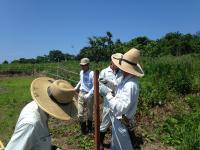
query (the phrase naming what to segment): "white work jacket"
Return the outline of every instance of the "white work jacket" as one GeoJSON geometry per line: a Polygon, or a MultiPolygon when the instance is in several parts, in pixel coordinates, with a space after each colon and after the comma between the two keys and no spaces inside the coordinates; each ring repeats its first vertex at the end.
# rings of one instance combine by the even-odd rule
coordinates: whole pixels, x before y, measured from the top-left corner
{"type": "Polygon", "coordinates": [[[5,149],[6,150],[16,150],[14,149],[21,150],[51,150],[51,141],[50,134],[48,128],[48,123],[47,125],[48,118],[45,112],[39,108],[35,101],[32,101],[23,108],[20,115],[18,120],[13,134],[10,140],[5,149]]]}
{"type": "Polygon", "coordinates": [[[123,114],[129,119],[133,119],[134,116],[136,112],[138,100],[139,92],[139,87],[137,78],[136,78],[131,75],[129,75],[122,80],[118,86],[116,96],[109,99],[109,104],[111,111],[113,114],[117,119],[121,119],[123,114]]]}

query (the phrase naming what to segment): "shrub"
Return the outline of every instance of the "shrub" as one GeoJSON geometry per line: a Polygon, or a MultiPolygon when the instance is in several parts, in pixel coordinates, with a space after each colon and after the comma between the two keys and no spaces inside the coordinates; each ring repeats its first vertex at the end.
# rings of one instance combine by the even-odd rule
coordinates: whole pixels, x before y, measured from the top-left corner
{"type": "Polygon", "coordinates": [[[168,92],[169,94],[168,88],[163,81],[158,81],[157,83],[153,82],[151,82],[151,80],[149,81],[143,81],[142,83],[140,97],[142,97],[142,101],[144,101],[144,103],[148,103],[146,104],[152,107],[156,106],[157,105],[163,105],[168,99],[168,94],[169,96],[168,92]]]}
{"type": "Polygon", "coordinates": [[[191,113],[187,114],[183,114],[181,115],[179,114],[169,118],[165,121],[161,131],[163,134],[161,138],[164,143],[173,144],[177,145],[177,149],[188,149],[186,150],[199,149],[200,147],[200,112],[199,108],[200,104],[200,99],[197,97],[191,97],[191,96],[187,98],[187,101],[192,108],[193,108],[191,113]]]}
{"type": "Polygon", "coordinates": [[[190,93],[192,89],[192,82],[191,75],[189,70],[190,70],[191,65],[187,63],[185,64],[179,63],[181,64],[177,63],[175,65],[174,63],[171,71],[169,75],[168,74],[168,79],[167,81],[169,85],[169,88],[171,88],[175,90],[176,92],[184,95],[190,93]]]}

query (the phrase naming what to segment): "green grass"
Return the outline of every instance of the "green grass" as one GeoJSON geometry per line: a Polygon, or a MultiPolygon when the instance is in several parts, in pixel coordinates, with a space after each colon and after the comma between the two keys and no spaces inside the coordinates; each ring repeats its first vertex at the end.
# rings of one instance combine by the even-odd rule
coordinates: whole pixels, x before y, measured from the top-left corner
{"type": "MultiPolygon", "coordinates": [[[[200,106],[200,101],[199,97],[193,95],[199,95],[200,87],[200,62],[199,55],[187,55],[180,57],[162,57],[157,59],[151,58],[142,58],[141,63],[145,72],[145,76],[140,79],[140,94],[138,111],[144,119],[140,125],[141,131],[145,134],[143,138],[158,140],[165,144],[169,144],[174,146],[178,149],[198,149],[200,142],[199,138],[200,134],[200,114],[199,110],[200,106]],[[160,115],[164,115],[159,117],[159,113],[155,118],[154,112],[149,112],[155,108],[160,110],[165,108],[166,113],[160,115]],[[173,109],[165,107],[173,102],[173,109]],[[145,123],[150,122],[151,128],[145,123]],[[149,132],[148,128],[149,128],[153,131],[149,132]]],[[[0,138],[5,143],[8,141],[13,131],[20,112],[24,105],[31,100],[30,90],[30,84],[33,78],[34,77],[11,77],[9,78],[0,79],[0,138]]],[[[75,61],[66,61],[66,62],[43,64],[35,64],[33,69],[33,65],[27,64],[20,65],[18,64],[0,65],[0,72],[17,71],[14,69],[25,68],[20,71],[26,70],[32,72],[34,70],[48,74],[45,75],[53,77],[49,73],[57,74],[64,79],[70,81],[74,86],[79,79],[79,73],[80,69],[79,62],[75,61]],[[66,70],[56,69],[60,67],[66,70]],[[67,71],[75,72],[76,74],[71,73],[67,71]]],[[[77,149],[92,149],[94,144],[93,137],[89,136],[81,136],[78,134],[80,130],[78,124],[70,124],[69,126],[50,129],[52,133],[59,134],[66,136],[65,143],[70,144],[74,143],[77,149]]],[[[98,69],[99,70],[108,66],[109,62],[100,62],[97,64],[91,62],[91,69],[94,70],[98,69]]]]}
{"type": "MultiPolygon", "coordinates": [[[[32,100],[30,93],[30,85],[32,81],[35,77],[21,76],[23,77],[7,77],[3,79],[0,79],[0,134],[0,140],[2,140],[5,145],[9,140],[12,135],[13,132],[18,118],[21,111],[24,106],[32,100]]],[[[57,136],[56,139],[59,136],[65,136],[65,142],[70,145],[71,144],[76,145],[74,146],[78,149],[92,149],[94,145],[94,139],[92,135],[88,136],[84,136],[80,135],[80,128],[78,124],[79,123],[73,122],[73,123],[56,127],[51,128],[50,131],[53,135],[51,136],[57,136]]]]}
{"type": "Polygon", "coordinates": [[[30,101],[31,100],[30,89],[30,84],[33,78],[34,77],[11,77],[13,78],[8,78],[0,79],[0,125],[0,139],[5,142],[8,142],[8,140],[10,137],[13,131],[18,117],[20,112],[24,105],[30,101]]]}
{"type": "Polygon", "coordinates": [[[161,130],[162,134],[161,140],[166,143],[169,144],[176,145],[177,149],[186,150],[200,149],[200,103],[200,98],[198,97],[193,96],[189,96],[187,97],[186,98],[187,102],[191,109],[191,112],[187,113],[177,114],[167,119],[166,120],[163,125],[161,130]]]}

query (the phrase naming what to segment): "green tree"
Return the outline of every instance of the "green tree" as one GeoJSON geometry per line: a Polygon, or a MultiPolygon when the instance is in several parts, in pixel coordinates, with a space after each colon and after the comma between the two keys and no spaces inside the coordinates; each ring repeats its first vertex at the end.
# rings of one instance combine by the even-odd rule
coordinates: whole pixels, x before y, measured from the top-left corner
{"type": "Polygon", "coordinates": [[[42,56],[37,56],[36,59],[36,63],[44,63],[49,62],[49,57],[46,55],[42,56]]]}
{"type": "Polygon", "coordinates": [[[97,62],[110,59],[110,57],[113,52],[113,47],[114,45],[112,39],[112,35],[109,31],[108,33],[107,31],[106,36],[102,36],[98,37],[94,36],[92,38],[90,37],[87,39],[89,40],[88,42],[89,46],[84,48],[80,50],[80,54],[78,56],[79,58],[88,57],[91,61],[95,61],[97,62]]]}
{"type": "Polygon", "coordinates": [[[50,51],[48,56],[50,61],[55,62],[59,62],[63,60],[65,60],[65,55],[61,52],[63,51],[57,50],[52,50],[50,51]]]}
{"type": "Polygon", "coordinates": [[[2,64],[8,64],[10,63],[6,60],[4,60],[2,64]]]}
{"type": "Polygon", "coordinates": [[[139,51],[140,49],[142,56],[144,52],[145,54],[145,47],[148,46],[146,45],[152,41],[147,37],[145,36],[142,37],[138,37],[131,40],[126,43],[125,42],[126,51],[134,47],[135,48],[139,49],[139,51]]]}
{"type": "Polygon", "coordinates": [[[67,53],[65,55],[64,53],[65,60],[71,60],[75,59],[75,56],[67,53]]]}
{"type": "Polygon", "coordinates": [[[193,42],[193,36],[190,34],[188,34],[184,35],[178,32],[173,32],[175,33],[167,33],[164,37],[157,41],[158,43],[158,48],[162,50],[162,55],[168,55],[170,54],[175,56],[179,56],[185,54],[191,53],[194,52],[193,42]]]}
{"type": "Polygon", "coordinates": [[[158,46],[156,41],[150,41],[144,48],[142,55],[145,56],[153,57],[157,57],[160,56],[160,49],[158,49],[158,46]]]}

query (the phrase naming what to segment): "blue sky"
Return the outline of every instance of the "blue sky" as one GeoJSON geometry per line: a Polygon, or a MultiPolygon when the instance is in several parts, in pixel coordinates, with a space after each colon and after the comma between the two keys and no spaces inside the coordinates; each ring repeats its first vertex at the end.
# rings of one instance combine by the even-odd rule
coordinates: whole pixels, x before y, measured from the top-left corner
{"type": "Polygon", "coordinates": [[[10,61],[21,58],[33,58],[47,54],[50,50],[57,49],[62,50],[62,53],[77,54],[81,48],[88,45],[88,37],[97,36],[104,36],[108,30],[113,34],[113,40],[118,38],[125,42],[139,36],[146,36],[152,39],[156,39],[160,38],[169,32],[176,32],[178,31],[184,34],[189,33],[193,34],[200,30],[200,0],[118,0],[0,0],[0,63],[6,60],[10,61]]]}

